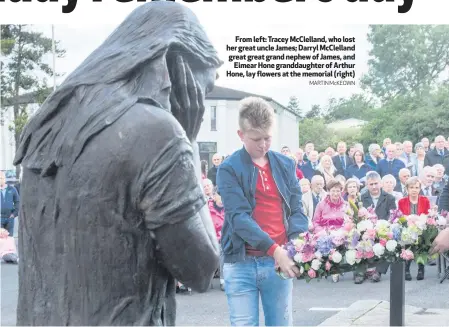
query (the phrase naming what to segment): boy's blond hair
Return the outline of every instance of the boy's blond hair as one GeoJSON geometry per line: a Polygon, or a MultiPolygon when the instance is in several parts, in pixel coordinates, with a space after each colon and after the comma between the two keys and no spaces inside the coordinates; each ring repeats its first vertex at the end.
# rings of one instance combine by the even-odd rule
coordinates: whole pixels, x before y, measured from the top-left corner
{"type": "Polygon", "coordinates": [[[261,98],[257,97],[248,97],[240,101],[239,110],[239,126],[242,131],[256,130],[261,131],[266,131],[274,125],[275,115],[274,109],[272,107],[268,102],[261,98]]]}

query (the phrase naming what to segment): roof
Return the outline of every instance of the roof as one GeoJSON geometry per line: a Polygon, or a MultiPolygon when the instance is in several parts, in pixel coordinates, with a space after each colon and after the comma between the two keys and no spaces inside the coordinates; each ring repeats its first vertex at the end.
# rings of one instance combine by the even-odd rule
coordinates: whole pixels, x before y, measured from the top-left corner
{"type": "Polygon", "coordinates": [[[350,119],[346,119],[337,121],[327,124],[328,127],[333,128],[339,128],[344,127],[348,128],[355,127],[359,127],[364,125],[369,122],[366,121],[353,118],[348,118],[350,119]]]}
{"type": "Polygon", "coordinates": [[[211,92],[206,95],[206,99],[211,100],[234,100],[239,101],[245,98],[250,96],[259,97],[269,102],[273,105],[275,110],[278,109],[282,109],[288,111],[297,117],[299,117],[298,113],[297,113],[282,105],[280,103],[269,97],[247,92],[233,89],[220,86],[214,86],[214,88],[211,92]]]}
{"type": "MultiPolygon", "coordinates": [[[[276,101],[269,97],[251,93],[233,89],[219,86],[215,86],[211,92],[206,95],[206,99],[211,100],[233,100],[240,101],[246,97],[253,96],[262,98],[269,102],[273,105],[275,110],[280,109],[286,110],[298,117],[299,115],[293,111],[282,105],[276,101]]],[[[19,96],[18,103],[21,104],[28,104],[35,103],[36,101],[37,92],[31,92],[19,96]]],[[[52,87],[40,92],[49,94],[53,91],[52,87]]],[[[12,101],[6,99],[6,104],[2,105],[13,105],[12,101]]]]}
{"type": "Polygon", "coordinates": [[[241,100],[247,97],[251,96],[260,97],[267,101],[273,100],[269,97],[264,96],[233,89],[219,86],[215,86],[211,92],[206,95],[206,99],[229,100],[241,100]]]}

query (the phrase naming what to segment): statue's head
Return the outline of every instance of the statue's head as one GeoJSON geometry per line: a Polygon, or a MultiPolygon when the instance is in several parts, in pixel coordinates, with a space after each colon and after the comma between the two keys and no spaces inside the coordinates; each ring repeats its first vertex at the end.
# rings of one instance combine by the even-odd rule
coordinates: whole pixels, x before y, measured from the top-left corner
{"type": "Polygon", "coordinates": [[[38,172],[52,170],[60,166],[64,156],[75,152],[73,140],[77,140],[75,145],[81,152],[85,142],[102,129],[111,124],[130,108],[139,98],[146,97],[154,100],[154,104],[168,110],[173,109],[173,99],[182,100],[186,93],[185,89],[192,90],[192,84],[201,91],[202,98],[213,88],[218,68],[223,64],[194,13],[185,6],[169,1],[152,1],[136,8],[84,62],[64,80],[62,84],[51,94],[26,126],[22,135],[14,163],[18,164],[24,161],[27,167],[38,172]],[[188,83],[188,78],[193,76],[193,82],[188,83]]]}

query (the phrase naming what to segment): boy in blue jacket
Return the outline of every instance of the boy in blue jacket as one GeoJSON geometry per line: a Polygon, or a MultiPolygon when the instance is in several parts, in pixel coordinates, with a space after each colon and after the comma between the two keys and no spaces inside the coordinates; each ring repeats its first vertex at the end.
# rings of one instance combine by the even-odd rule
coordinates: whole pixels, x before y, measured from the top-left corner
{"type": "Polygon", "coordinates": [[[282,247],[286,242],[308,229],[308,220],[303,211],[301,199],[302,194],[295,170],[295,164],[293,160],[279,153],[270,150],[275,114],[273,109],[264,99],[249,97],[241,101],[239,112],[239,129],[238,134],[244,146],[226,159],[221,165],[217,174],[217,185],[225,210],[225,220],[223,225],[221,242],[224,259],[223,275],[230,314],[231,325],[259,325],[259,295],[262,301],[266,325],[283,326],[292,326],[292,296],[293,278],[299,275],[299,270],[282,247]],[[276,266],[280,268],[284,276],[291,277],[284,280],[275,273],[276,266]]]}

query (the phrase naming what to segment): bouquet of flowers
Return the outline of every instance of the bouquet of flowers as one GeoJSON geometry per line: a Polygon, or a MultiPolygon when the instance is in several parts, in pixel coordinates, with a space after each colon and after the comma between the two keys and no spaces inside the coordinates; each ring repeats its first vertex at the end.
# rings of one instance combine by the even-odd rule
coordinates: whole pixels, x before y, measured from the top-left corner
{"type": "Polygon", "coordinates": [[[392,262],[414,260],[419,263],[427,262],[429,250],[433,241],[438,234],[439,226],[446,226],[449,215],[445,213],[440,214],[435,210],[431,210],[428,215],[414,215],[406,216],[396,209],[391,212],[390,220],[379,220],[375,213],[374,208],[359,208],[349,202],[349,207],[344,216],[344,225],[337,229],[328,229],[312,230],[301,234],[286,244],[285,248],[300,270],[301,277],[308,282],[312,279],[326,277],[331,275],[349,271],[365,271],[368,267],[373,267],[380,262],[392,262]]]}

